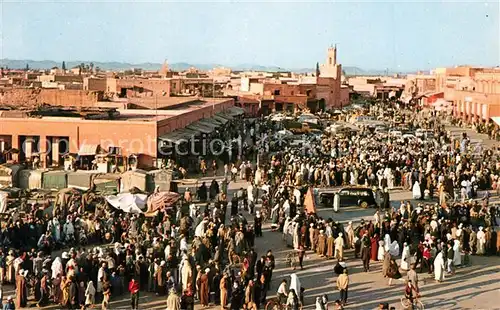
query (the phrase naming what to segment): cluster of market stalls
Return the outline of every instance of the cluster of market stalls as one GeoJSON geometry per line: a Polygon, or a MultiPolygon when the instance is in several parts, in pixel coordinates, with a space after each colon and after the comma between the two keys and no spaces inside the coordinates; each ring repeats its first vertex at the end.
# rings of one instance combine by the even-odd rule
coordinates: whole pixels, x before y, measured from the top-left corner
{"type": "Polygon", "coordinates": [[[50,206],[53,216],[61,215],[64,217],[69,213],[83,206],[84,211],[91,212],[97,214],[106,209],[128,213],[137,214],[143,214],[148,217],[155,216],[160,210],[172,213],[176,211],[176,204],[182,196],[176,192],[162,191],[157,190],[152,193],[148,193],[134,190],[130,192],[125,192],[114,195],[97,195],[92,192],[87,192],[73,188],[65,188],[56,193],[53,205],[50,206]]]}
{"type": "Polygon", "coordinates": [[[202,119],[190,124],[184,128],[179,129],[159,137],[159,152],[158,157],[162,159],[173,159],[174,161],[181,162],[183,167],[189,167],[189,156],[205,155],[210,156],[214,153],[218,155],[224,151],[232,148],[231,141],[235,138],[232,134],[234,129],[240,122],[245,110],[238,107],[232,107],[224,112],[220,112],[209,118],[202,119]],[[224,145],[219,141],[229,142],[224,145]],[[218,143],[211,143],[213,141],[218,143]]]}
{"type": "Polygon", "coordinates": [[[163,169],[150,171],[146,171],[138,169],[127,171],[123,173],[100,173],[93,171],[80,170],[76,171],[48,170],[36,170],[26,169],[21,165],[5,164],[0,166],[0,211],[6,211],[8,199],[15,200],[24,192],[34,193],[40,193],[39,197],[57,197],[56,192],[72,189],[76,191],[86,191],[90,189],[95,193],[104,197],[110,195],[121,195],[132,192],[144,194],[154,192],[177,192],[177,184],[172,181],[172,171],[163,169]]]}

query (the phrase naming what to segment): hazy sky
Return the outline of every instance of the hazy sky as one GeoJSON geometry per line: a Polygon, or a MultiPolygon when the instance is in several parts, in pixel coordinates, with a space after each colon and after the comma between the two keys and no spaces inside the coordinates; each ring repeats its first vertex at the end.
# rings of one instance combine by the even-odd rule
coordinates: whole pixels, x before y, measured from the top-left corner
{"type": "Polygon", "coordinates": [[[412,70],[466,64],[497,66],[500,62],[499,1],[437,2],[424,1],[412,2],[347,1],[343,2],[319,1],[315,2],[275,1],[271,3],[234,1],[226,2],[105,1],[16,1],[0,0],[1,15],[0,22],[2,36],[0,58],[67,61],[72,60],[142,62],[161,62],[167,58],[169,62],[214,63],[226,65],[251,64],[274,65],[286,68],[314,67],[317,61],[324,62],[326,47],[338,42],[338,60],[345,66],[356,66],[366,69],[412,70]]]}

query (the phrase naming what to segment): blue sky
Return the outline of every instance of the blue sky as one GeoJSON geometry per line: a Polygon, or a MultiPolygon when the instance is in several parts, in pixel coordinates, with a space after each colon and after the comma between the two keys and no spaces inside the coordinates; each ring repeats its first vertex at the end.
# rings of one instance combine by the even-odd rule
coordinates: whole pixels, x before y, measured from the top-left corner
{"type": "Polygon", "coordinates": [[[324,62],[326,47],[338,42],[338,59],[344,66],[356,66],[366,69],[412,70],[464,64],[495,66],[500,64],[500,48],[499,1],[439,2],[422,1],[416,2],[382,2],[378,1],[316,2],[275,1],[271,3],[234,1],[220,2],[96,1],[16,1],[0,0],[1,16],[0,23],[2,35],[0,58],[67,61],[72,60],[142,62],[161,62],[167,58],[169,62],[216,63],[227,65],[249,64],[274,65],[286,68],[314,67],[317,61],[324,62]]]}

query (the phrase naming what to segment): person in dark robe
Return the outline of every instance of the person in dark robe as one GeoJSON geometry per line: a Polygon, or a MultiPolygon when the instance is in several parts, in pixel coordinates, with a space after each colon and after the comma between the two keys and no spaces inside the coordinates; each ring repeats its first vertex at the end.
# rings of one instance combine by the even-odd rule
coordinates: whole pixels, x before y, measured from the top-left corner
{"type": "Polygon", "coordinates": [[[365,232],[361,240],[361,258],[363,262],[363,267],[365,272],[369,272],[370,255],[371,251],[370,252],[371,247],[371,243],[367,232],[365,232]]]}
{"type": "Polygon", "coordinates": [[[238,213],[238,200],[237,193],[234,193],[233,197],[231,201],[231,216],[236,216],[238,213]]]}
{"type": "Polygon", "coordinates": [[[242,286],[235,282],[232,289],[231,300],[230,309],[233,310],[240,310],[243,305],[244,297],[244,292],[242,286]]]}
{"type": "Polygon", "coordinates": [[[216,305],[220,305],[221,301],[221,290],[220,285],[222,277],[220,274],[219,269],[215,268],[215,273],[212,279],[210,287],[210,291],[212,296],[212,302],[216,305]]]}
{"type": "Polygon", "coordinates": [[[207,268],[200,278],[199,288],[200,290],[200,302],[203,307],[208,307],[209,303],[209,279],[208,274],[210,270],[211,269],[207,268]]]}
{"type": "Polygon", "coordinates": [[[254,219],[255,236],[258,237],[262,237],[262,218],[260,212],[261,211],[257,211],[255,216],[254,219]]]}
{"type": "Polygon", "coordinates": [[[374,233],[376,234],[371,238],[371,244],[370,259],[373,261],[377,261],[378,249],[378,243],[380,239],[379,240],[378,234],[374,233]]]}
{"type": "Polygon", "coordinates": [[[213,180],[212,181],[209,189],[210,199],[213,200],[216,198],[219,193],[219,186],[216,180],[215,179],[213,180]]]}
{"type": "Polygon", "coordinates": [[[266,258],[265,256],[261,256],[260,260],[256,262],[256,267],[257,279],[261,279],[260,278],[263,273],[265,266],[265,262],[266,258]]]}
{"type": "Polygon", "coordinates": [[[37,307],[41,307],[45,306],[48,302],[49,298],[49,277],[46,271],[40,281],[40,297],[38,300],[37,307]]]}
{"type": "Polygon", "coordinates": [[[194,293],[192,289],[192,284],[188,282],[186,290],[184,290],[184,291],[181,298],[181,309],[192,310],[194,309],[194,293]]]}
{"type": "Polygon", "coordinates": [[[385,189],[382,194],[382,203],[381,208],[386,210],[390,208],[390,197],[389,192],[385,189]]]}
{"type": "Polygon", "coordinates": [[[258,289],[258,295],[257,297],[257,292],[256,290],[255,297],[255,301],[257,309],[259,309],[260,305],[264,306],[266,305],[267,297],[267,293],[264,276],[260,276],[262,277],[258,278],[258,282],[256,286],[256,289],[258,289]]]}
{"type": "Polygon", "coordinates": [[[26,307],[28,298],[28,294],[26,278],[28,271],[21,270],[19,275],[17,275],[16,280],[16,307],[18,308],[22,308],[26,307]]]}
{"type": "Polygon", "coordinates": [[[77,286],[75,282],[74,277],[71,277],[70,280],[68,294],[68,308],[71,309],[78,309],[78,303],[79,305],[78,298],[78,291],[77,286]]]}
{"type": "Polygon", "coordinates": [[[254,249],[255,248],[251,248],[248,254],[247,254],[249,266],[248,264],[248,272],[247,272],[251,279],[252,277],[252,280],[255,274],[255,267],[257,260],[257,254],[254,249]]]}
{"type": "Polygon", "coordinates": [[[202,202],[206,202],[207,198],[207,185],[206,187],[205,182],[202,182],[202,184],[198,189],[197,193],[198,199],[202,202]]]}

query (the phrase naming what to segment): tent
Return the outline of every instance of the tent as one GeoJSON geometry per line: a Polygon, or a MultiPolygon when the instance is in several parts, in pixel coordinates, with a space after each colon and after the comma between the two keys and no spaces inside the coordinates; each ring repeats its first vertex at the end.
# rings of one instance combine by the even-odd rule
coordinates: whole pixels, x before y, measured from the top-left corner
{"type": "Polygon", "coordinates": [[[169,209],[173,208],[173,205],[181,198],[180,194],[173,192],[155,192],[148,197],[147,202],[147,213],[154,213],[159,210],[164,208],[169,209]]]}
{"type": "Polygon", "coordinates": [[[312,188],[310,186],[305,196],[304,203],[304,208],[307,214],[316,214],[316,203],[312,188]]]}
{"type": "Polygon", "coordinates": [[[143,213],[144,211],[147,199],[147,195],[143,194],[121,193],[117,195],[110,195],[105,197],[106,201],[112,206],[117,209],[121,210],[127,213],[143,213]]]}
{"type": "Polygon", "coordinates": [[[80,190],[73,188],[64,188],[59,191],[56,195],[54,204],[53,213],[54,216],[58,214],[61,210],[63,215],[66,215],[66,209],[70,207],[70,202],[74,199],[80,199],[82,194],[80,190]]]}

